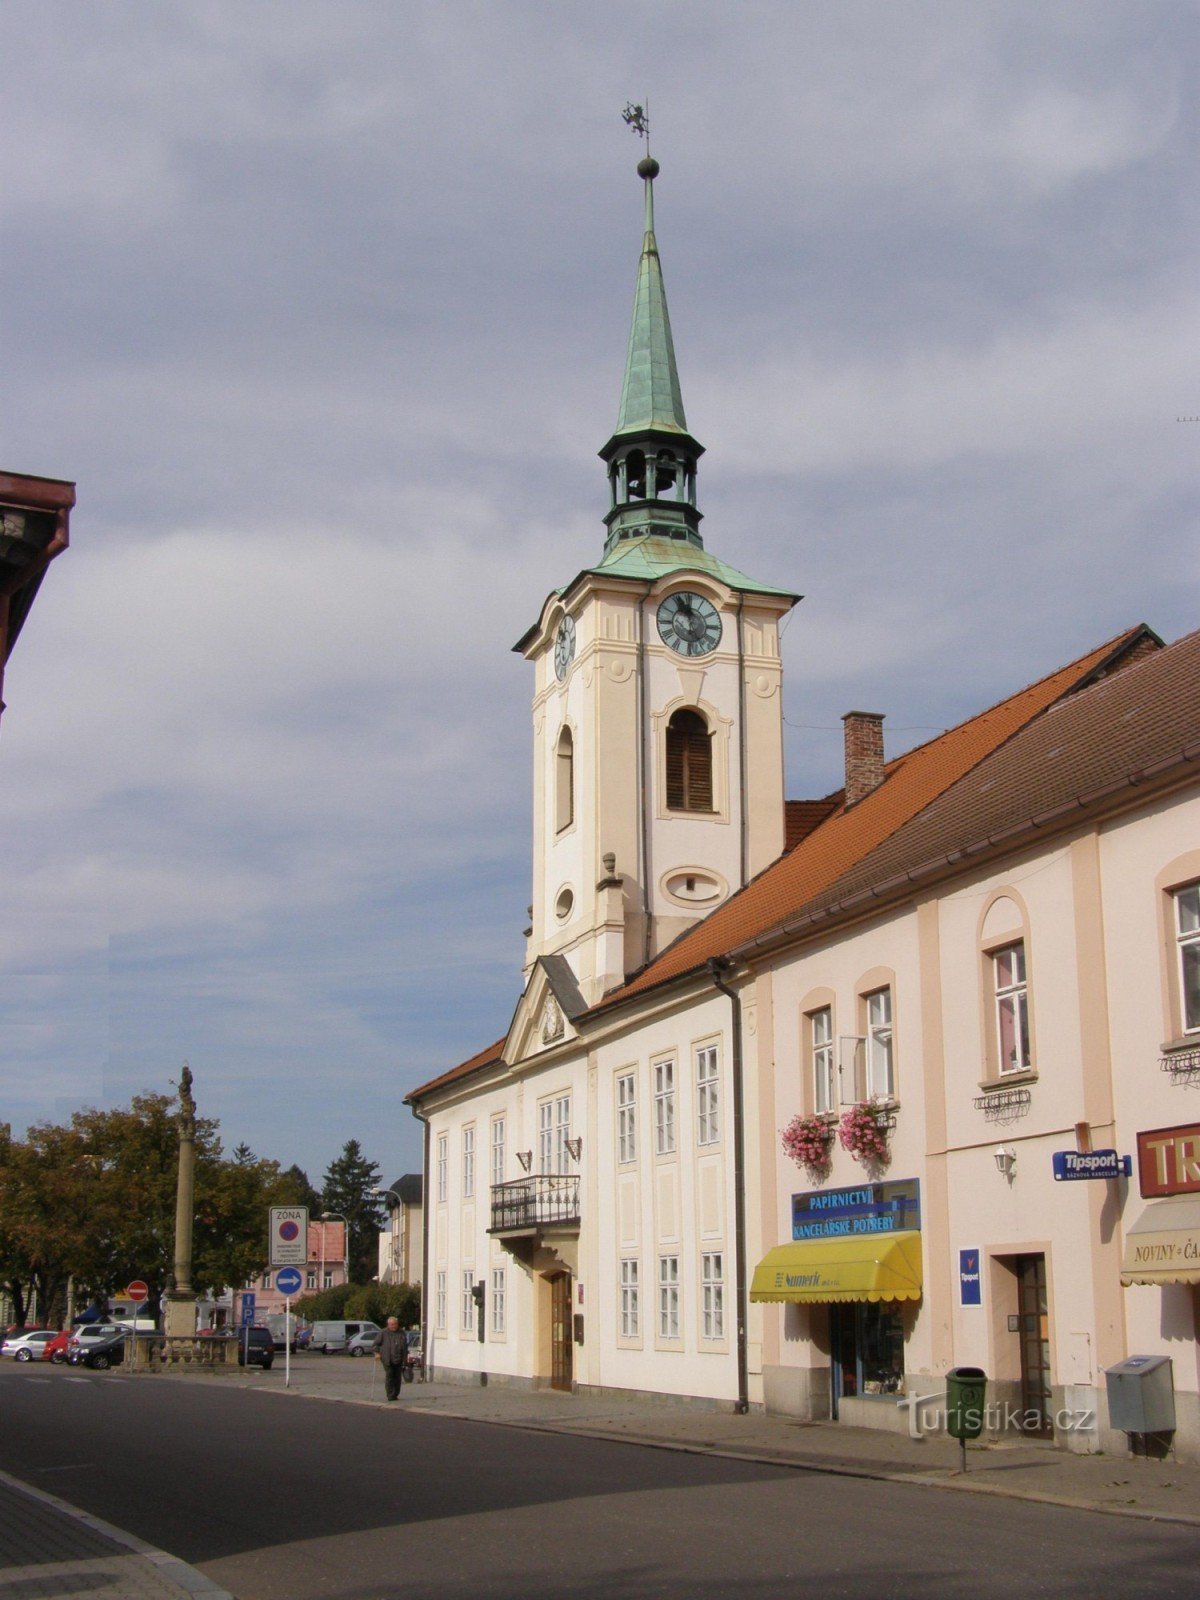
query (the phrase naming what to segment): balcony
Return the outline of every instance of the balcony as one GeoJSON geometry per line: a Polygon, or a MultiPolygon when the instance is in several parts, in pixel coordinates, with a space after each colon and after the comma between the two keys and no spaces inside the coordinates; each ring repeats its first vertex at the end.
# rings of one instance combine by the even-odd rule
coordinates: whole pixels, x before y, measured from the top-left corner
{"type": "Polygon", "coordinates": [[[546,1231],[578,1231],[580,1219],[579,1194],[579,1175],[537,1174],[491,1187],[491,1234],[511,1236],[537,1234],[546,1231]]]}

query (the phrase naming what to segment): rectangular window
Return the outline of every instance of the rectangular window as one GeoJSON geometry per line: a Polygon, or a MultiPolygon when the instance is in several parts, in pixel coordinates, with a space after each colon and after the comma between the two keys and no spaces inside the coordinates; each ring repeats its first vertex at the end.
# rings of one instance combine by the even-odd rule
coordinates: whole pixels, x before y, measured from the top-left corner
{"type": "Polygon", "coordinates": [[[1179,967],[1181,1011],[1184,1030],[1189,1033],[1200,1030],[1200,882],[1175,891],[1176,927],[1179,967]]]}
{"type": "Polygon", "coordinates": [[[719,1139],[719,1089],[717,1059],[717,1050],[715,1046],[706,1046],[697,1050],[696,1057],[698,1144],[703,1145],[716,1143],[719,1139]]]}
{"type": "Polygon", "coordinates": [[[270,1271],[262,1274],[260,1286],[262,1290],[269,1291],[272,1286],[272,1279],[270,1271]]]}
{"type": "Polygon", "coordinates": [[[474,1298],[472,1292],[474,1284],[473,1270],[463,1269],[461,1275],[461,1328],[464,1333],[474,1333],[476,1328],[476,1314],[474,1298]]]}
{"type": "Polygon", "coordinates": [[[639,1262],[635,1259],[623,1259],[620,1264],[620,1329],[622,1338],[635,1339],[639,1337],[639,1262]]]}
{"type": "Polygon", "coordinates": [[[636,1161],[636,1077],[634,1072],[617,1077],[618,1151],[618,1159],[621,1164],[636,1161]]]}
{"type": "Polygon", "coordinates": [[[447,1275],[445,1271],[437,1271],[436,1279],[435,1325],[438,1330],[444,1331],[446,1327],[447,1311],[447,1275]]]}
{"type": "Polygon", "coordinates": [[[656,1063],[654,1068],[655,1090],[655,1147],[658,1154],[667,1154],[675,1151],[675,1063],[671,1061],[656,1063]]]}
{"type": "Polygon", "coordinates": [[[702,1331],[704,1339],[719,1340],[724,1338],[724,1300],[723,1253],[702,1253],[702,1331]]]}
{"type": "Polygon", "coordinates": [[[539,1105],[539,1172],[546,1174],[564,1174],[568,1169],[569,1154],[566,1141],[570,1138],[570,1095],[543,1102],[539,1105]]]}
{"type": "Polygon", "coordinates": [[[472,1198],[474,1194],[475,1130],[473,1126],[462,1129],[462,1191],[464,1198],[472,1198]]]}
{"type": "Polygon", "coordinates": [[[327,1289],[333,1287],[334,1279],[334,1275],[332,1269],[326,1269],[324,1273],[323,1287],[327,1289]]]}
{"type": "Polygon", "coordinates": [[[442,1134],[437,1137],[437,1199],[439,1203],[446,1203],[448,1196],[448,1135],[442,1134]]]}
{"type": "Polygon", "coordinates": [[[894,1096],[892,1013],[891,988],[883,988],[866,996],[867,1028],[867,1094],[870,1099],[891,1100],[894,1096]]]}
{"type": "Polygon", "coordinates": [[[306,1288],[311,1290],[317,1288],[317,1273],[315,1269],[310,1269],[306,1271],[306,1288]]]}
{"type": "Polygon", "coordinates": [[[500,1186],[505,1180],[506,1154],[506,1119],[498,1118],[491,1123],[491,1184],[500,1186]]]}
{"type": "Polygon", "coordinates": [[[491,1330],[494,1335],[504,1335],[506,1330],[506,1270],[503,1266],[491,1269],[491,1330]]]}
{"type": "Polygon", "coordinates": [[[813,1077],[813,1111],[819,1115],[835,1111],[837,1102],[836,1095],[834,1050],[832,1031],[832,1007],[824,1007],[808,1015],[809,1037],[813,1077]]]}
{"type": "Polygon", "coordinates": [[[679,1281],[678,1256],[665,1256],[659,1258],[659,1336],[663,1339],[675,1340],[679,1338],[680,1321],[679,1308],[679,1281]]]}
{"type": "Polygon", "coordinates": [[[1025,953],[1023,941],[993,952],[991,957],[994,979],[997,1036],[999,1055],[999,1071],[1002,1075],[1031,1069],[1025,953]]]}

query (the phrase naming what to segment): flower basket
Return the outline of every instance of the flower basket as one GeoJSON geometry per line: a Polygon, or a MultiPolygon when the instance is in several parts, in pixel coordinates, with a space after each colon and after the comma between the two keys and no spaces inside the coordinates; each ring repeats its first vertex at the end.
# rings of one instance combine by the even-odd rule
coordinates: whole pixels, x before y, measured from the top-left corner
{"type": "Polygon", "coordinates": [[[833,1127],[822,1117],[797,1115],[782,1132],[782,1144],[788,1155],[799,1165],[806,1167],[815,1174],[826,1175],[830,1169],[833,1137],[833,1127]]]}
{"type": "Polygon", "coordinates": [[[887,1161],[889,1154],[886,1123],[881,1108],[869,1102],[861,1102],[847,1109],[840,1118],[839,1139],[844,1149],[856,1159],[867,1163],[887,1161]]]}

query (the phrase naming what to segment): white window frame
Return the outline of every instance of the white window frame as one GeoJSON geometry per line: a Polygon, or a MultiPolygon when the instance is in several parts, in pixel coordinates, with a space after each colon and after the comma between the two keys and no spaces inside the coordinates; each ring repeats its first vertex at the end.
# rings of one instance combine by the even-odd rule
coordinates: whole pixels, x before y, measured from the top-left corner
{"type": "Polygon", "coordinates": [[[700,1146],[716,1144],[720,1138],[720,1093],[718,1051],[716,1044],[697,1047],[695,1052],[696,1086],[697,1141],[700,1146]]]}
{"type": "Polygon", "coordinates": [[[639,1262],[637,1258],[622,1258],[620,1265],[620,1336],[625,1339],[637,1339],[640,1335],[640,1306],[639,1301],[640,1281],[639,1262]]]}
{"type": "Polygon", "coordinates": [[[463,1198],[473,1198],[475,1186],[475,1128],[473,1124],[462,1129],[462,1190],[463,1198]]]}
{"type": "Polygon", "coordinates": [[[327,1289],[334,1286],[334,1273],[332,1268],[328,1267],[324,1269],[323,1278],[323,1288],[327,1289]]]}
{"type": "Polygon", "coordinates": [[[809,1042],[812,1065],[813,1109],[818,1116],[834,1112],[837,1107],[838,1086],[836,1080],[836,1071],[832,1006],[823,1006],[807,1014],[806,1021],[809,1032],[809,1042]]]}
{"type": "Polygon", "coordinates": [[[305,1281],[306,1289],[311,1290],[315,1290],[317,1286],[317,1270],[313,1268],[306,1269],[305,1281]]]}
{"type": "Polygon", "coordinates": [[[469,1333],[473,1334],[477,1332],[476,1308],[472,1292],[475,1280],[473,1268],[462,1268],[461,1273],[461,1331],[465,1334],[469,1333]]]}
{"type": "Polygon", "coordinates": [[[871,991],[863,996],[866,1019],[866,1085],[867,1097],[872,1100],[889,1101],[895,1098],[892,991],[889,985],[871,991]]]}
{"type": "Polygon", "coordinates": [[[539,1162],[538,1171],[544,1174],[565,1174],[569,1169],[569,1152],[566,1145],[570,1135],[571,1098],[569,1093],[539,1102],[539,1162]]]}
{"type": "Polygon", "coordinates": [[[724,1323],[724,1251],[702,1252],[701,1261],[702,1316],[702,1335],[704,1339],[714,1341],[723,1340],[725,1336],[724,1323]]]}
{"type": "Polygon", "coordinates": [[[1029,1020],[1026,952],[1024,939],[1019,939],[989,952],[993,979],[995,1031],[998,1075],[1002,1077],[1033,1070],[1029,1020]],[[1007,1013],[1012,1019],[1013,1035],[1017,1042],[1016,1061],[1006,1062],[1004,1051],[1004,1018],[1007,1013]],[[1001,961],[1010,957],[1013,975],[1009,983],[1003,983],[1001,977],[1001,961]]]}
{"type": "Polygon", "coordinates": [[[1177,972],[1179,988],[1179,1014],[1183,1032],[1189,1034],[1200,1031],[1200,995],[1193,1011],[1189,1016],[1189,989],[1187,979],[1188,963],[1200,963],[1200,882],[1179,886],[1171,892],[1174,904],[1177,972]]]}
{"type": "Polygon", "coordinates": [[[269,1271],[262,1274],[259,1286],[261,1290],[268,1291],[272,1288],[272,1275],[269,1271]]]}
{"type": "Polygon", "coordinates": [[[636,1072],[630,1071],[618,1076],[616,1082],[618,1149],[618,1164],[635,1163],[637,1156],[636,1072]]]}
{"type": "Polygon", "coordinates": [[[494,1118],[491,1124],[491,1182],[494,1187],[505,1182],[506,1157],[506,1118],[494,1118]]]}
{"type": "Polygon", "coordinates": [[[491,1296],[490,1319],[492,1335],[504,1336],[506,1332],[506,1269],[502,1266],[491,1268],[491,1296]]]}
{"type": "Polygon", "coordinates": [[[437,1270],[436,1277],[435,1326],[438,1331],[445,1331],[447,1315],[447,1274],[445,1270],[437,1270]]]}
{"type": "Polygon", "coordinates": [[[444,1133],[438,1135],[437,1146],[437,1200],[439,1204],[445,1204],[448,1199],[448,1135],[444,1133]]]}
{"type": "Polygon", "coordinates": [[[675,1153],[676,1142],[675,1059],[670,1058],[654,1063],[655,1105],[655,1148],[657,1156],[675,1153]]]}
{"type": "Polygon", "coordinates": [[[674,1341],[680,1339],[680,1300],[679,1259],[677,1255],[664,1255],[659,1257],[658,1308],[658,1326],[660,1340],[674,1341]]]}

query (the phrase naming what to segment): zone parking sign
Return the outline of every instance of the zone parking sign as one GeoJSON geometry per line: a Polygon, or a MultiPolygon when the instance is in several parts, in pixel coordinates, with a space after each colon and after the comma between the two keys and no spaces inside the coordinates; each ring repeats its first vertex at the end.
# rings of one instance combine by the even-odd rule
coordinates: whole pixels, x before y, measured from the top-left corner
{"type": "Polygon", "coordinates": [[[269,1222],[270,1267],[305,1265],[307,1258],[308,1212],[304,1207],[270,1207],[269,1222]]]}

